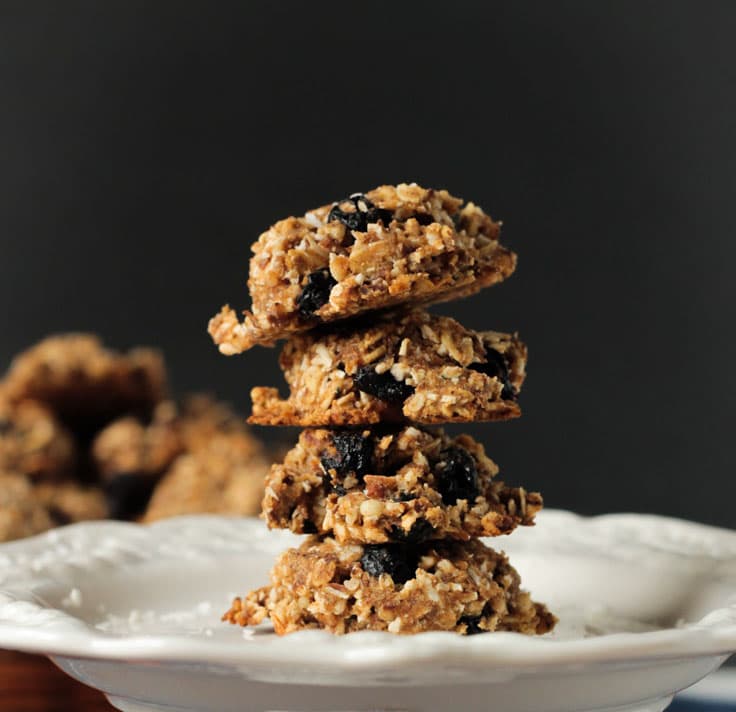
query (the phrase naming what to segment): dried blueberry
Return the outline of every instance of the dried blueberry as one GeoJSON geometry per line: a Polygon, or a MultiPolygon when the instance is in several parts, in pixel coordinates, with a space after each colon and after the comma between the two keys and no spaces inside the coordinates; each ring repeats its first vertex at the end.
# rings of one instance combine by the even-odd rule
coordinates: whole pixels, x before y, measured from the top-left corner
{"type": "Polygon", "coordinates": [[[329,301],[330,292],[337,282],[332,276],[327,268],[325,268],[311,273],[307,278],[307,282],[301,293],[297,299],[297,307],[302,317],[309,318],[313,316],[316,311],[329,301]]]}
{"type": "Polygon", "coordinates": [[[321,459],[321,463],[326,472],[333,468],[339,477],[343,477],[351,473],[360,479],[371,470],[373,463],[373,442],[370,436],[366,437],[361,432],[349,431],[335,432],[332,436],[332,441],[336,451],[336,455],[324,454],[321,459]]]}
{"type": "Polygon", "coordinates": [[[353,375],[354,383],[358,389],[389,403],[401,403],[414,393],[413,387],[395,379],[389,371],[380,374],[371,366],[363,366],[353,375]]]}
{"type": "Polygon", "coordinates": [[[332,482],[329,476],[325,476],[325,482],[329,492],[333,492],[341,497],[347,495],[347,489],[340,484],[332,482]]]}
{"type": "Polygon", "coordinates": [[[430,538],[433,534],[435,530],[433,526],[425,519],[417,519],[408,532],[404,531],[401,527],[395,526],[391,528],[390,536],[393,541],[401,542],[409,544],[418,544],[430,538]]]}
{"type": "Polygon", "coordinates": [[[389,224],[393,217],[391,211],[376,207],[365,195],[357,193],[344,200],[336,202],[328,214],[327,222],[340,221],[350,230],[365,232],[369,223],[381,222],[385,225],[389,224]],[[347,204],[352,204],[353,209],[345,211],[341,207],[347,204]]]}
{"type": "Polygon", "coordinates": [[[478,485],[478,475],[475,461],[468,451],[460,447],[451,447],[441,453],[441,463],[436,475],[437,488],[446,504],[453,505],[462,499],[472,503],[479,494],[478,485]]]}
{"type": "Polygon", "coordinates": [[[506,400],[512,400],[516,398],[516,391],[510,380],[508,365],[504,356],[494,349],[486,349],[486,363],[473,363],[468,368],[485,374],[490,377],[497,377],[503,386],[501,397],[506,400]]]}
{"type": "Polygon", "coordinates": [[[386,545],[366,545],[360,561],[364,571],[373,577],[377,577],[384,573],[389,574],[395,583],[402,584],[415,576],[418,555],[414,547],[398,544],[390,544],[386,545]]]}
{"type": "Polygon", "coordinates": [[[110,478],[104,485],[104,492],[108,503],[109,515],[112,519],[129,519],[142,513],[148,504],[155,484],[155,479],[150,476],[137,473],[122,473],[110,478]]]}
{"type": "Polygon", "coordinates": [[[482,616],[462,616],[457,623],[466,625],[465,635],[474,635],[489,632],[479,627],[482,616]]]}
{"type": "Polygon", "coordinates": [[[305,519],[302,524],[302,532],[305,534],[317,534],[318,530],[315,524],[309,519],[305,519]]]}
{"type": "Polygon", "coordinates": [[[427,213],[418,213],[414,215],[414,217],[420,225],[425,226],[432,224],[435,220],[431,214],[427,213]]]}

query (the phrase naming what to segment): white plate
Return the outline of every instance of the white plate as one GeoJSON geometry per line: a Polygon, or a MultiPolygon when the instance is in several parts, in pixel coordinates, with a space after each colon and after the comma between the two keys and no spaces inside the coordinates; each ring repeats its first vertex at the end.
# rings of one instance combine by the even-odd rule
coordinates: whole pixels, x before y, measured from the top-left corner
{"type": "Polygon", "coordinates": [[[277,638],[268,626],[246,631],[218,622],[233,596],[265,582],[275,554],[298,539],[285,532],[268,532],[260,520],[187,516],[149,526],[109,522],[79,524],[0,547],[0,647],[47,654],[69,674],[105,692],[116,707],[126,711],[219,712],[278,710],[498,710],[502,712],[573,712],[588,710],[661,712],[676,691],[689,686],[720,665],[736,648],[736,533],[661,517],[624,514],[585,519],[562,511],[544,511],[535,526],[491,543],[507,551],[529,590],[562,618],[556,633],[538,638],[502,633],[464,637],[442,632],[408,636],[364,632],[338,637],[316,630],[277,638]]]}

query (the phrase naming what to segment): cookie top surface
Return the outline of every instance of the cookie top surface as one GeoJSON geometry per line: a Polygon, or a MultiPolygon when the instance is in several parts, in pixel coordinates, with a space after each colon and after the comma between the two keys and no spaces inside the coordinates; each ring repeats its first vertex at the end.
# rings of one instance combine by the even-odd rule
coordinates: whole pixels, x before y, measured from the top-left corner
{"type": "Polygon", "coordinates": [[[3,392],[10,401],[16,402],[27,399],[39,401],[51,409],[63,424],[84,438],[114,418],[127,413],[148,415],[156,403],[163,399],[166,391],[166,377],[163,359],[156,350],[145,348],[134,349],[124,354],[105,348],[97,337],[89,334],[65,334],[46,338],[14,359],[3,383],[3,392]]]}
{"type": "Polygon", "coordinates": [[[298,534],[330,535],[341,543],[417,543],[432,539],[466,540],[473,537],[509,534],[519,525],[531,525],[543,504],[540,494],[509,486],[494,478],[499,470],[478,442],[465,434],[452,439],[439,429],[408,428],[377,428],[342,430],[310,429],[302,431],[297,444],[286,456],[283,463],[273,465],[266,479],[263,514],[270,528],[287,528],[298,534]]]}
{"type": "Polygon", "coordinates": [[[411,421],[423,424],[501,420],[518,417],[521,411],[515,399],[525,377],[527,349],[517,336],[493,331],[477,332],[467,329],[451,318],[432,315],[420,309],[405,313],[384,315],[377,318],[294,336],[285,344],[279,361],[290,390],[289,398],[282,399],[275,388],[259,387],[252,389],[253,412],[249,422],[262,425],[339,426],[411,421]]]}
{"type": "Polygon", "coordinates": [[[365,194],[355,194],[345,200],[310,211],[303,217],[291,217],[276,223],[254,243],[248,283],[252,304],[243,321],[227,306],[209,322],[209,333],[222,352],[228,355],[242,352],[256,344],[271,345],[277,340],[323,323],[344,319],[368,311],[406,305],[420,305],[464,297],[507,278],[514,271],[517,256],[499,243],[500,226],[473,203],[466,203],[443,190],[425,189],[413,183],[379,187],[365,194]]]}
{"type": "Polygon", "coordinates": [[[235,600],[224,619],[240,625],[255,625],[269,616],[278,635],[310,628],[321,628],[339,634],[362,630],[379,630],[403,634],[440,630],[471,634],[502,630],[539,635],[550,630],[557,621],[544,605],[535,603],[520,587],[520,576],[504,556],[475,539],[468,542],[434,541],[419,545],[344,546],[330,538],[309,537],[298,549],[289,549],[280,556],[271,573],[271,584],[235,600]]]}

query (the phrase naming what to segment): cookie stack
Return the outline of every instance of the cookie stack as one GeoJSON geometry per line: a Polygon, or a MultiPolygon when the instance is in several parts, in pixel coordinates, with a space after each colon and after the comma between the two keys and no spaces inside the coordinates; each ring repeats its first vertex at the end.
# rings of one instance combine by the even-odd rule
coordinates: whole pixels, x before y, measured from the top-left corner
{"type": "Polygon", "coordinates": [[[477,206],[442,192],[404,184],[379,188],[274,224],[254,245],[248,282],[253,305],[242,323],[228,306],[210,321],[210,333],[225,355],[288,338],[279,360],[291,393],[283,399],[275,388],[253,388],[251,423],[305,427],[296,446],[268,473],[262,513],[269,526],[308,535],[301,547],[283,552],[272,569],[271,584],[235,600],[223,619],[242,625],[255,625],[269,616],[278,634],[318,627],[338,634],[364,629],[406,633],[441,629],[469,634],[503,629],[538,635],[552,629],[556,618],[521,589],[519,575],[504,556],[478,540],[510,533],[518,526],[531,525],[542,506],[541,496],[500,482],[496,465],[470,436],[449,437],[436,424],[501,420],[520,416],[517,396],[525,377],[526,347],[514,334],[470,331],[452,319],[428,314],[423,305],[466,296],[509,277],[517,258],[499,242],[499,226],[477,206]]]}

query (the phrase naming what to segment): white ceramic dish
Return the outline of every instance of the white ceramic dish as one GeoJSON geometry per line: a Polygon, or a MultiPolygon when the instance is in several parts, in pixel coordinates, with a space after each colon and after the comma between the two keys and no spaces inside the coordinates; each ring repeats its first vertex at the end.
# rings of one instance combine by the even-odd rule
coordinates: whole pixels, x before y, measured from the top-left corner
{"type": "Polygon", "coordinates": [[[261,521],[191,516],[148,526],[108,522],[74,525],[34,538],[0,546],[0,647],[46,654],[72,676],[105,692],[114,706],[127,711],[210,712],[312,710],[498,710],[504,712],[662,712],[674,694],[717,668],[736,647],[736,533],[654,516],[624,515],[584,518],[566,512],[545,511],[536,526],[492,543],[508,552],[527,588],[561,617],[559,628],[554,634],[536,639],[508,633],[463,637],[439,632],[406,637],[380,633],[359,633],[339,638],[314,630],[278,639],[267,626],[248,632],[218,622],[233,595],[265,582],[274,555],[297,539],[286,532],[268,532],[261,521]]]}

